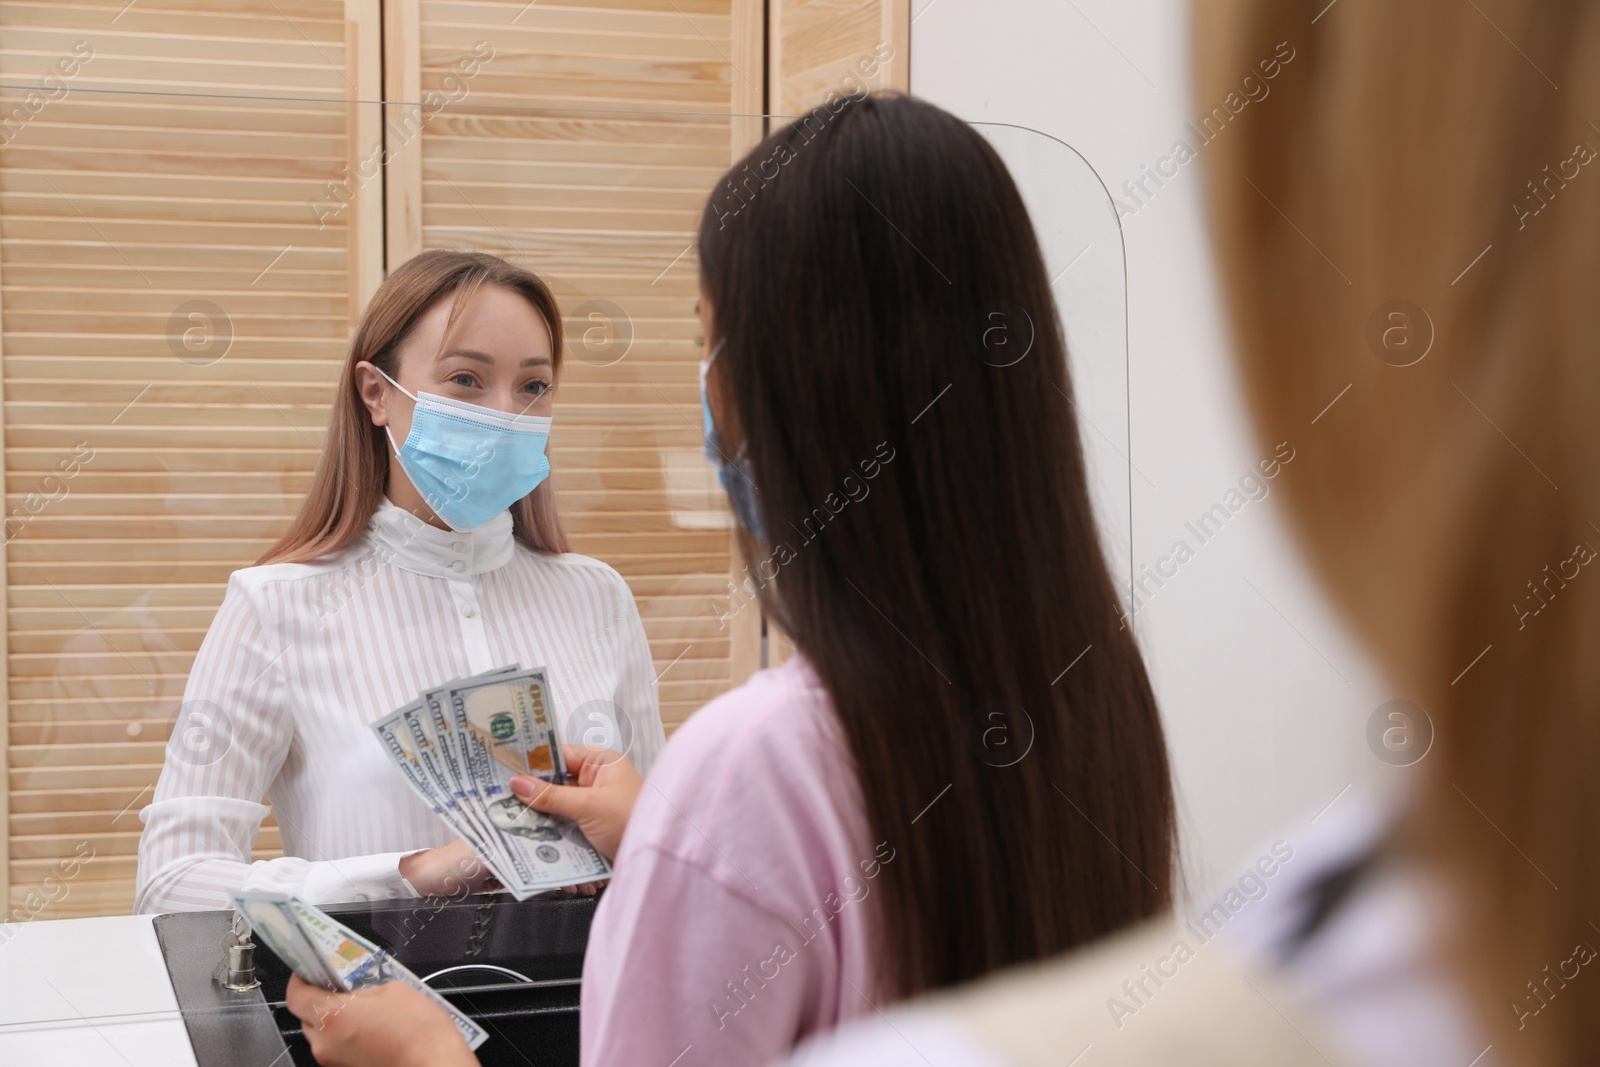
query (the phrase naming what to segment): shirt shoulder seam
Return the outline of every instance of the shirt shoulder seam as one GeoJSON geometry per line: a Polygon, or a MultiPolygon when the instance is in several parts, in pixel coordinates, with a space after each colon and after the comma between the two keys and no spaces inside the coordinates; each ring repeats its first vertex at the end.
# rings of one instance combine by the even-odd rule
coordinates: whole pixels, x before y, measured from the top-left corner
{"type": "Polygon", "coordinates": [[[614,567],[597,558],[574,552],[557,553],[537,550],[519,540],[516,544],[517,554],[542,563],[549,563],[579,569],[594,570],[613,577],[621,581],[621,575],[614,567]]]}
{"type": "MultiPolygon", "coordinates": [[[[342,558],[325,558],[307,562],[260,564],[237,569],[229,577],[238,577],[245,587],[256,587],[268,584],[283,584],[304,581],[343,569],[348,563],[342,558]],[[264,572],[281,569],[293,569],[297,573],[285,574],[270,574],[264,572]]],[[[357,541],[339,552],[340,557],[350,548],[361,542],[357,541]]]]}

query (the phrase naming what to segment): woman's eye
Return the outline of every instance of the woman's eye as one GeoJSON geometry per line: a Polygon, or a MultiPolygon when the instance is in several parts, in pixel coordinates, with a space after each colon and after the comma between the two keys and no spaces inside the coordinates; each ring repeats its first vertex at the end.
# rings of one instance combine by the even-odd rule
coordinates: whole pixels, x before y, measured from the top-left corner
{"type": "Polygon", "coordinates": [[[467,372],[458,372],[451,375],[449,381],[453,384],[466,388],[472,388],[477,386],[477,381],[474,375],[467,372]]]}
{"type": "Polygon", "coordinates": [[[529,382],[524,389],[536,397],[542,396],[552,388],[551,383],[537,379],[529,382]]]}

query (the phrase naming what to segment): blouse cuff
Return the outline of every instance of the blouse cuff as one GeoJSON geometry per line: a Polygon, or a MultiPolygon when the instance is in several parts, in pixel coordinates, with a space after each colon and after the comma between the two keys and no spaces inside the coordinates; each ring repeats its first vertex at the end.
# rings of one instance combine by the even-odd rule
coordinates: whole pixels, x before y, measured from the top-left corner
{"type": "Polygon", "coordinates": [[[399,872],[399,861],[416,850],[369,855],[313,863],[305,881],[305,897],[309,902],[326,903],[415,898],[420,895],[399,872]]]}

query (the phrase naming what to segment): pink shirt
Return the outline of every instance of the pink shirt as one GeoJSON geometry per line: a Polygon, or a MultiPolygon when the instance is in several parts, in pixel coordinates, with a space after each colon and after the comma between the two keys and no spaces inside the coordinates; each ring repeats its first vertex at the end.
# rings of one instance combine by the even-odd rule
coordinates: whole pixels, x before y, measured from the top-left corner
{"type": "Polygon", "coordinates": [[[799,656],[709,703],[673,735],[650,772],[620,847],[613,878],[594,919],[583,973],[581,1061],[586,1067],[760,1065],[786,1053],[801,1039],[873,1010],[867,898],[894,849],[871,842],[851,759],[824,688],[799,656]]]}

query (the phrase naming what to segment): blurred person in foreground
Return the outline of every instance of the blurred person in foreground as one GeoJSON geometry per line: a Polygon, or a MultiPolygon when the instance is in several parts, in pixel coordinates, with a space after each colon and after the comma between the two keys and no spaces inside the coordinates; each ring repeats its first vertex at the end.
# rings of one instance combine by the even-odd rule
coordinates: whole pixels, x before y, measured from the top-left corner
{"type": "Polygon", "coordinates": [[[1403,797],[1365,826],[1305,841],[1295,886],[1283,882],[1212,946],[1179,924],[1156,924],[1081,952],[923,1003],[809,1049],[806,1065],[997,1065],[1218,1064],[1571,1065],[1594,1062],[1600,1038],[1600,758],[1600,575],[1588,573],[1600,542],[1600,244],[1600,4],[1436,0],[1215,0],[1195,7],[1199,107],[1226,100],[1258,60],[1286,41],[1301,57],[1281,72],[1270,99],[1237,116],[1206,150],[1212,218],[1245,386],[1262,441],[1294,440],[1300,457],[1283,484],[1294,530],[1329,596],[1385,671],[1395,696],[1421,705],[1437,728],[1431,752],[1403,774],[1403,797]]]}

